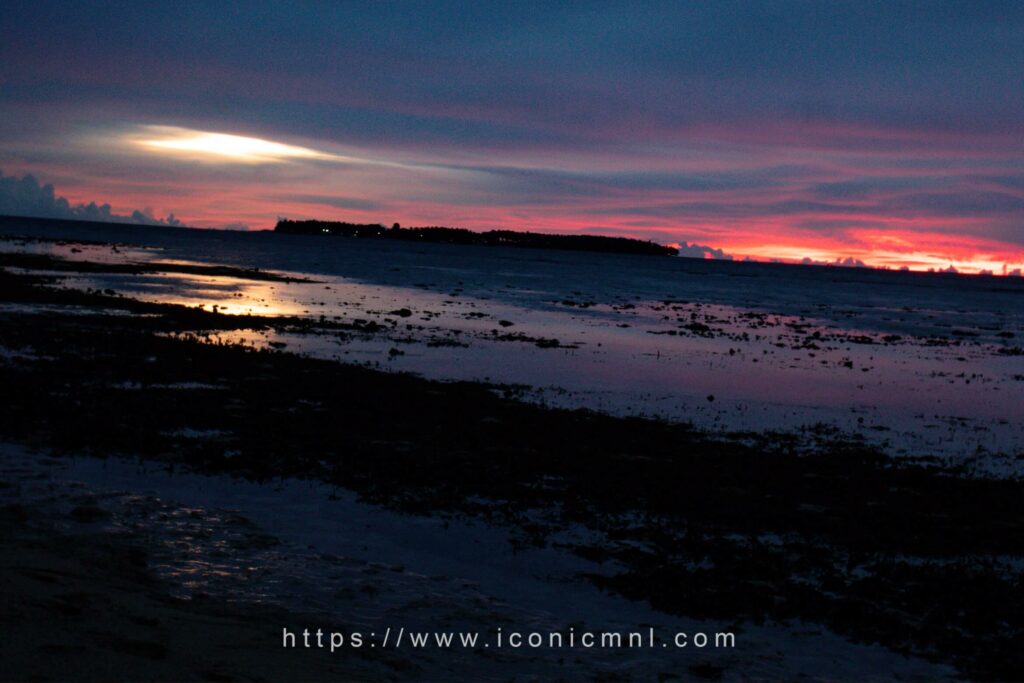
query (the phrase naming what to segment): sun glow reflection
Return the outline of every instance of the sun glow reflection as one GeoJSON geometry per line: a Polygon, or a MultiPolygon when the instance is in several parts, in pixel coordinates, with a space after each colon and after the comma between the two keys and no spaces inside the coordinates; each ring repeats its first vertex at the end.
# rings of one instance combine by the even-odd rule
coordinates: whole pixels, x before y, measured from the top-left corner
{"type": "Polygon", "coordinates": [[[345,161],[346,158],[308,148],[270,141],[264,139],[166,126],[145,126],[143,134],[131,140],[135,145],[151,151],[164,151],[186,156],[242,163],[278,163],[293,159],[345,161]]]}
{"type": "Polygon", "coordinates": [[[770,244],[760,247],[748,247],[741,252],[741,257],[747,257],[759,261],[777,261],[815,265],[858,265],[866,267],[893,270],[907,270],[921,272],[956,272],[966,274],[1021,275],[1024,270],[1024,262],[1002,259],[995,255],[981,253],[960,256],[937,254],[921,250],[909,251],[895,251],[882,249],[833,251],[826,248],[818,249],[806,246],[775,245],[770,244]]]}

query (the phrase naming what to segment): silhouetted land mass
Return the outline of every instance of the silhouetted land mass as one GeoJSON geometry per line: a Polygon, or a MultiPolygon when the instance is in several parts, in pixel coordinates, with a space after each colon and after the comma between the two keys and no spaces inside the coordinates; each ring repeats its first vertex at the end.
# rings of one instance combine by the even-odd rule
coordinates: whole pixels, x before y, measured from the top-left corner
{"type": "Polygon", "coordinates": [[[27,227],[41,227],[56,224],[64,226],[88,228],[103,225],[129,226],[141,229],[168,228],[191,229],[186,226],[170,226],[162,224],[152,224],[138,223],[125,220],[113,221],[45,217],[12,215],[2,214],[0,218],[0,229],[6,231],[11,230],[13,235],[17,235],[19,229],[27,227]]]}
{"type": "Polygon", "coordinates": [[[678,255],[678,249],[632,238],[583,235],[548,234],[503,230],[477,232],[466,229],[437,226],[402,228],[396,223],[390,229],[380,224],[360,224],[344,222],[311,220],[300,221],[280,220],[275,227],[275,232],[290,234],[319,235],[445,243],[450,244],[493,245],[594,252],[670,256],[678,255]]]}

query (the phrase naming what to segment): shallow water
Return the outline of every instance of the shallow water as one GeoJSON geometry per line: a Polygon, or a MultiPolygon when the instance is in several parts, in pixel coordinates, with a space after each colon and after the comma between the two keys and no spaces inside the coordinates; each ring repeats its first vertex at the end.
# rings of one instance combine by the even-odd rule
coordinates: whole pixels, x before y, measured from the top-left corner
{"type": "Polygon", "coordinates": [[[265,345],[441,379],[469,379],[528,386],[524,396],[547,404],[662,417],[720,431],[800,430],[826,424],[886,448],[890,453],[943,457],[955,464],[969,461],[978,471],[1016,472],[1010,460],[997,456],[1024,451],[1024,356],[1014,354],[1024,341],[1024,283],[1018,278],[983,278],[621,256],[346,239],[122,227],[73,229],[56,225],[45,236],[130,242],[137,248],[7,241],[0,248],[46,251],[68,258],[198,262],[268,269],[308,277],[316,282],[285,283],[175,274],[72,276],[68,284],[106,289],[146,300],[197,306],[227,314],[250,313],[367,325],[363,332],[232,332],[215,335],[222,340],[265,345]]]}

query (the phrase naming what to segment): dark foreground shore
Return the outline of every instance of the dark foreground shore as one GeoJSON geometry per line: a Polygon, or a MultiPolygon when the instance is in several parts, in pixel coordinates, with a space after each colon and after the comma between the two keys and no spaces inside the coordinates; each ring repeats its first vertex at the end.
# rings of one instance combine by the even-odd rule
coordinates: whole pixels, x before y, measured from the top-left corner
{"type": "Polygon", "coordinates": [[[166,587],[147,570],[147,553],[138,540],[107,533],[62,533],[53,530],[77,520],[40,517],[40,511],[29,507],[0,507],[0,576],[4,605],[0,618],[4,637],[0,638],[1,681],[169,681],[394,680],[396,672],[369,651],[284,650],[275,646],[280,638],[280,624],[300,622],[303,618],[272,607],[229,604],[213,600],[184,601],[170,597],[166,587]]]}
{"type": "MultiPolygon", "coordinates": [[[[921,462],[900,462],[833,433],[712,436],[681,425],[540,407],[516,401],[514,388],[437,382],[291,355],[206,343],[203,330],[295,326],[297,321],[209,313],[177,306],[146,304],[107,293],[61,289],[59,278],[0,270],[0,345],[4,350],[0,381],[6,394],[0,436],[56,453],[122,454],[262,480],[288,476],[317,478],[355,490],[371,501],[422,514],[449,513],[489,519],[515,528],[522,543],[546,544],[552,533],[575,523],[591,529],[600,539],[571,548],[577,553],[622,567],[614,577],[591,577],[603,587],[672,613],[752,622],[801,620],[823,624],[848,638],[955,665],[964,675],[979,680],[1016,679],[1024,669],[1024,594],[1020,568],[1024,550],[1024,482],[971,478],[921,462]],[[207,430],[217,438],[185,438],[182,430],[207,430]]],[[[62,602],[19,574],[16,559],[2,590],[30,601],[14,611],[27,645],[12,651],[28,673],[46,642],[42,634],[62,602]]],[[[131,568],[86,560],[118,554],[115,546],[80,539],[68,542],[66,573],[99,594],[131,568]]],[[[67,541],[19,527],[18,511],[6,511],[8,555],[51,553],[67,541]]],[[[96,652],[70,648],[66,660],[99,680],[119,672],[87,666],[96,652]]],[[[217,651],[223,624],[242,617],[227,613],[207,621],[209,652],[217,651]]],[[[139,600],[156,600],[144,578],[123,584],[139,600]]],[[[68,626],[76,638],[89,631],[88,620],[68,626]]],[[[190,677],[197,672],[168,670],[168,677],[190,677]]]]}

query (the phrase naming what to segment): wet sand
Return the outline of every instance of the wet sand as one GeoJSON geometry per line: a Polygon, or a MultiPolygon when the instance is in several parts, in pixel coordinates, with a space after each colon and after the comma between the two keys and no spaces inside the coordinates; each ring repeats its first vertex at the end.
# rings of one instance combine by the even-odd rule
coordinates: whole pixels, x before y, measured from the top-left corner
{"type": "Polygon", "coordinates": [[[215,599],[185,601],[171,597],[169,587],[148,571],[145,540],[112,533],[56,531],[87,518],[89,511],[81,508],[67,518],[53,517],[31,507],[7,506],[0,509],[0,583],[3,595],[0,681],[169,681],[394,680],[396,672],[369,652],[288,651],[276,647],[282,624],[310,622],[309,618],[264,605],[229,604],[215,599]]]}
{"type": "MultiPolygon", "coordinates": [[[[112,532],[147,549],[146,564],[175,598],[222,605],[257,605],[253,619],[287,619],[280,624],[296,630],[306,627],[375,634],[378,648],[387,626],[417,630],[476,631],[493,644],[495,627],[543,632],[596,629],[625,633],[649,625],[664,639],[677,632],[734,632],[739,645],[724,649],[486,649],[390,648],[378,654],[398,680],[680,680],[865,680],[957,680],[951,667],[893,653],[878,645],[851,643],[823,626],[806,623],[752,623],[688,618],[655,611],[644,603],[602,593],[584,578],[587,574],[614,574],[615,570],[560,548],[566,541],[588,533],[583,527],[561,530],[546,547],[516,543],[514,527],[481,523],[473,518],[412,516],[359,500],[349,492],[310,480],[285,479],[270,485],[118,458],[51,457],[0,441],[0,478],[11,486],[0,490],[0,506],[16,499],[40,520],[55,520],[59,532],[99,538],[112,532]]],[[[278,635],[267,630],[262,640],[246,643],[260,656],[279,651],[278,635]]],[[[385,670],[368,679],[387,679],[385,670]]]]}

